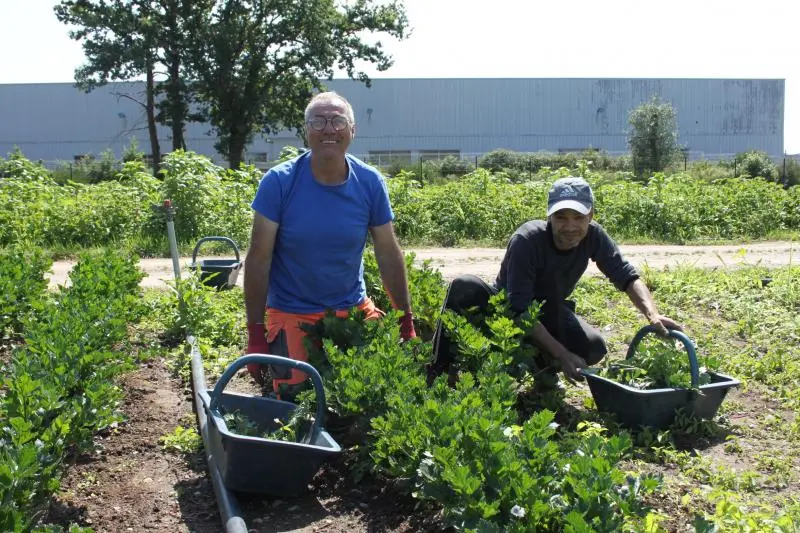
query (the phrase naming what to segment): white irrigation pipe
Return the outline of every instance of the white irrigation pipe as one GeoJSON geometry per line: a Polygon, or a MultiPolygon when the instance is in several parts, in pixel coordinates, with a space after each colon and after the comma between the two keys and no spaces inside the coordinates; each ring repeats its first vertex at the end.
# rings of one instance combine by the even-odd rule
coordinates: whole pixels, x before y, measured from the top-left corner
{"type": "MultiPolygon", "coordinates": [[[[208,432],[208,421],[199,392],[206,390],[206,381],[201,357],[196,338],[188,331],[185,338],[191,349],[191,364],[194,407],[197,417],[213,488],[218,504],[219,510],[226,533],[248,533],[248,529],[242,517],[238,502],[233,492],[225,487],[214,457],[209,451],[210,447],[208,432]]],[[[182,309],[184,304],[179,282],[181,278],[178,249],[174,225],[174,217],[176,209],[169,200],[165,200],[163,207],[166,217],[169,243],[179,304],[182,309]]]]}

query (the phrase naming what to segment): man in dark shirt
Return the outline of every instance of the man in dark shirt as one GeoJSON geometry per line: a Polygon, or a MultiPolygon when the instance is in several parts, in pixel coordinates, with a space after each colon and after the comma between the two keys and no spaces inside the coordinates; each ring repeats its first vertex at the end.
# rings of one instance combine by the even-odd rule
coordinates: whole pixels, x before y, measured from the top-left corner
{"type": "MultiPolygon", "coordinates": [[[[556,181],[549,191],[547,221],[537,220],[529,221],[520,226],[511,237],[497,277],[492,287],[474,275],[464,275],[453,280],[448,289],[443,309],[461,312],[473,307],[485,308],[491,296],[504,289],[510,302],[511,309],[518,314],[524,312],[534,300],[541,302],[540,321],[529,334],[535,344],[570,378],[580,378],[579,369],[595,364],[607,353],[606,344],[600,333],[575,314],[575,303],[568,300],[591,259],[616,288],[625,292],[636,307],[659,332],[666,336],[668,329],[683,329],[675,321],[659,313],[649,291],[634,267],[623,258],[618,247],[601,226],[592,220],[594,212],[594,196],[588,183],[583,178],[567,177],[556,181]]],[[[440,373],[449,367],[454,357],[454,349],[440,321],[434,336],[434,363],[431,368],[433,374],[440,373]]]]}

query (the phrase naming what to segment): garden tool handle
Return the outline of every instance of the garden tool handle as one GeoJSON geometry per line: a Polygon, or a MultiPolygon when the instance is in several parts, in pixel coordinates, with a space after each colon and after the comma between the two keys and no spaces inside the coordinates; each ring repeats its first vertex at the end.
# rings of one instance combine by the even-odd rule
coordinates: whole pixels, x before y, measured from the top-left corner
{"type": "MultiPolygon", "coordinates": [[[[697,388],[699,385],[699,367],[694,344],[689,337],[682,332],[671,328],[668,332],[670,337],[681,341],[687,353],[690,362],[691,384],[692,388],[697,388]]],[[[656,328],[650,324],[641,328],[636,334],[630,344],[626,355],[626,359],[632,358],[641,340],[648,334],[657,332],[656,328]]]]}
{"type": "Polygon", "coordinates": [[[233,240],[227,237],[221,236],[208,236],[202,238],[197,242],[192,254],[192,264],[196,264],[196,257],[201,244],[207,241],[219,241],[227,243],[233,248],[236,257],[236,261],[239,262],[240,260],[240,255],[239,250],[237,246],[233,240]]]}
{"type": "Polygon", "coordinates": [[[219,379],[210,395],[209,410],[216,410],[218,406],[222,393],[228,382],[239,369],[249,364],[275,365],[286,366],[300,370],[306,373],[310,376],[315,389],[316,401],[316,413],[310,434],[310,442],[314,442],[320,431],[326,405],[325,393],[321,377],[317,370],[308,363],[280,356],[268,354],[247,354],[237,359],[231,363],[219,379]]]}

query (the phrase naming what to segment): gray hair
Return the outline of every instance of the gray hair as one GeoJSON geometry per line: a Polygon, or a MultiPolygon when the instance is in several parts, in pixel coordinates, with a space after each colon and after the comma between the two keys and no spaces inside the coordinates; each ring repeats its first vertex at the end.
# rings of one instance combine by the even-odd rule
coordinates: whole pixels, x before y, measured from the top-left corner
{"type": "Polygon", "coordinates": [[[355,124],[353,108],[346,98],[333,91],[329,91],[316,94],[311,99],[305,109],[304,117],[306,122],[310,121],[312,108],[317,104],[323,102],[328,103],[338,101],[340,101],[344,104],[346,115],[351,125],[355,124]]]}

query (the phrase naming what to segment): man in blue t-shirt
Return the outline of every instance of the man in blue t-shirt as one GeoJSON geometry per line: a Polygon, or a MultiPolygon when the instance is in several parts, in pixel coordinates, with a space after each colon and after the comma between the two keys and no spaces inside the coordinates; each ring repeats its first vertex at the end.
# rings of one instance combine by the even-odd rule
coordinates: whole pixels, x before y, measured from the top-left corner
{"type": "MultiPolygon", "coordinates": [[[[681,326],[673,320],[659,313],[647,287],[634,267],[623,258],[618,247],[601,226],[592,220],[594,212],[594,195],[589,185],[583,178],[567,177],[555,181],[548,194],[547,220],[532,220],[521,225],[511,237],[494,285],[489,285],[476,276],[466,275],[454,279],[449,286],[443,309],[462,312],[472,307],[485,308],[491,296],[505,289],[512,310],[518,314],[525,312],[534,300],[543,304],[540,310],[540,321],[528,335],[555,367],[561,370],[570,378],[580,378],[579,369],[599,362],[607,352],[606,344],[600,333],[575,314],[575,303],[568,300],[591,259],[618,290],[624,291],[635,306],[661,334],[666,335],[668,329],[682,330],[681,326]]],[[[431,377],[448,369],[457,353],[440,321],[434,335],[434,361],[430,369],[431,377]]]]}
{"type": "MultiPolygon", "coordinates": [[[[363,311],[368,319],[383,316],[366,294],[362,261],[367,235],[371,235],[383,283],[395,308],[404,312],[400,323],[403,340],[415,337],[404,258],[393,230],[393,214],[384,178],[377,170],[346,153],[355,133],[354,113],[348,101],[336,93],[326,92],[313,96],[305,111],[306,135],[310,150],[301,156],[270,169],[262,179],[252,204],[254,219],[251,240],[245,263],[244,289],[248,329],[247,353],[270,353],[307,361],[301,325],[318,321],[328,309],[344,317],[354,306],[363,311]]],[[[303,383],[306,376],[301,371],[272,368],[273,386],[276,393],[303,383]]],[[[263,368],[251,364],[248,368],[257,381],[263,382],[263,368]]]]}

